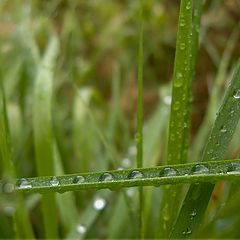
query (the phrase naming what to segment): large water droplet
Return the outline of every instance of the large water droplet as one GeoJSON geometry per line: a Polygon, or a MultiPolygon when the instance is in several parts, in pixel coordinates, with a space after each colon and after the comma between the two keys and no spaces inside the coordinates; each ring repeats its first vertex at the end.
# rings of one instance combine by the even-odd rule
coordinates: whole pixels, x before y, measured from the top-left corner
{"type": "Polygon", "coordinates": [[[134,179],[139,179],[143,177],[143,174],[139,171],[133,170],[135,171],[130,172],[129,177],[129,178],[134,179]]]}
{"type": "Polygon", "coordinates": [[[53,176],[50,181],[50,184],[53,186],[55,186],[59,185],[59,182],[56,176],[53,176]]]}
{"type": "Polygon", "coordinates": [[[77,228],[77,232],[82,235],[86,233],[86,227],[81,224],[78,224],[76,230],[77,228]]]}
{"type": "Polygon", "coordinates": [[[32,186],[30,182],[24,178],[21,178],[17,183],[17,187],[21,189],[27,189],[32,188],[32,186]]]}
{"type": "Polygon", "coordinates": [[[209,173],[209,171],[208,167],[205,166],[200,164],[198,164],[194,166],[192,170],[193,172],[193,174],[205,174],[209,173]]]}
{"type": "Polygon", "coordinates": [[[82,183],[86,180],[85,179],[83,176],[75,176],[73,179],[73,183],[75,184],[82,183]]]}
{"type": "Polygon", "coordinates": [[[108,173],[104,173],[100,175],[102,176],[99,177],[99,181],[113,181],[114,179],[112,174],[108,173]]]}
{"type": "Polygon", "coordinates": [[[177,175],[177,171],[175,169],[167,167],[167,168],[162,169],[161,173],[160,171],[160,176],[167,177],[176,176],[177,175]]]}
{"type": "Polygon", "coordinates": [[[240,99],[240,89],[239,89],[235,91],[233,97],[236,99],[240,99]]]}
{"type": "Polygon", "coordinates": [[[240,173],[240,163],[238,162],[234,163],[232,163],[228,168],[227,173],[230,174],[240,173]]]}
{"type": "Polygon", "coordinates": [[[104,209],[105,205],[106,207],[106,203],[105,199],[104,199],[100,197],[99,197],[95,199],[93,203],[93,205],[94,209],[99,211],[103,209],[104,209]]]}

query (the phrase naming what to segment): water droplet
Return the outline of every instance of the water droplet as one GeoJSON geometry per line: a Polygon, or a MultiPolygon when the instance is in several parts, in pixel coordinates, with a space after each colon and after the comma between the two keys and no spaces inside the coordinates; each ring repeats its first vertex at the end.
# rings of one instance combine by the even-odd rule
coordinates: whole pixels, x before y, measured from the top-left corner
{"type": "Polygon", "coordinates": [[[53,186],[55,186],[59,185],[59,182],[56,176],[53,176],[50,181],[50,184],[53,186]]]}
{"type": "Polygon", "coordinates": [[[14,212],[15,212],[15,208],[12,206],[6,206],[6,208],[5,206],[3,210],[5,214],[6,215],[10,217],[13,216],[14,212]]]}
{"type": "Polygon", "coordinates": [[[135,192],[134,188],[128,188],[126,191],[127,196],[129,197],[133,197],[135,193],[135,192]]]}
{"type": "Polygon", "coordinates": [[[73,183],[75,184],[82,183],[86,180],[85,179],[83,176],[75,176],[73,179],[73,183]]]}
{"type": "Polygon", "coordinates": [[[196,209],[194,209],[190,214],[190,219],[193,220],[193,219],[197,214],[196,209]]]}
{"type": "Polygon", "coordinates": [[[209,173],[209,171],[208,167],[205,166],[200,164],[197,164],[197,165],[193,167],[193,174],[205,174],[209,173]]]}
{"type": "Polygon", "coordinates": [[[82,235],[86,233],[86,227],[81,224],[78,224],[77,227],[77,232],[82,235]]]}
{"type": "Polygon", "coordinates": [[[102,176],[99,177],[99,181],[113,181],[114,179],[112,174],[108,173],[104,173],[100,175],[102,176]]]}
{"type": "Polygon", "coordinates": [[[180,107],[180,102],[178,101],[176,101],[174,105],[174,110],[178,110],[180,107]]]}
{"type": "Polygon", "coordinates": [[[95,199],[93,203],[93,205],[94,209],[99,211],[103,209],[104,209],[105,205],[106,207],[106,203],[105,199],[99,197],[95,199]]]}
{"type": "Polygon", "coordinates": [[[172,97],[170,96],[165,96],[163,100],[166,105],[170,105],[172,100],[172,97]]]}
{"type": "Polygon", "coordinates": [[[137,149],[135,145],[131,146],[130,146],[128,150],[128,154],[134,156],[137,154],[137,149]]]}
{"type": "Polygon", "coordinates": [[[161,173],[160,171],[160,176],[166,177],[175,176],[177,175],[177,171],[175,169],[167,167],[167,168],[162,169],[161,173]]]}
{"type": "Polygon", "coordinates": [[[186,25],[185,22],[185,20],[184,19],[180,19],[180,26],[183,27],[186,25]]]}
{"type": "Polygon", "coordinates": [[[17,183],[17,187],[21,189],[27,189],[32,188],[32,186],[30,182],[24,178],[21,178],[17,183]]]}
{"type": "Polygon", "coordinates": [[[186,8],[188,11],[191,7],[191,2],[189,1],[186,6],[186,8]]]}
{"type": "Polygon", "coordinates": [[[240,99],[240,89],[239,89],[235,91],[233,97],[236,99],[240,99]]]}
{"type": "Polygon", "coordinates": [[[138,142],[140,141],[141,137],[139,133],[136,133],[135,136],[135,141],[138,142]]]}
{"type": "Polygon", "coordinates": [[[180,87],[182,85],[183,81],[183,74],[181,72],[177,72],[176,74],[176,78],[174,84],[176,87],[180,87]]]}
{"type": "Polygon", "coordinates": [[[188,228],[181,233],[184,235],[188,235],[192,233],[192,232],[190,228],[188,228]]]}
{"type": "Polygon", "coordinates": [[[122,166],[125,168],[129,168],[131,165],[131,160],[128,158],[124,158],[122,161],[122,166]]]}
{"type": "Polygon", "coordinates": [[[11,193],[14,191],[14,184],[9,182],[8,182],[4,184],[3,185],[3,191],[2,189],[3,193],[8,193],[6,194],[11,193]]]}
{"type": "Polygon", "coordinates": [[[178,72],[177,71],[176,76],[178,79],[183,77],[182,73],[180,72],[178,72]]]}
{"type": "Polygon", "coordinates": [[[238,162],[234,163],[230,163],[232,164],[228,167],[227,173],[229,174],[233,174],[238,173],[240,172],[240,163],[238,162]]]}
{"type": "Polygon", "coordinates": [[[139,179],[143,177],[143,174],[139,171],[133,171],[129,174],[129,178],[134,179],[139,179]]]}
{"type": "Polygon", "coordinates": [[[223,125],[220,129],[221,132],[224,133],[227,131],[226,127],[223,125]]]}
{"type": "Polygon", "coordinates": [[[181,43],[180,46],[180,50],[184,50],[185,48],[185,43],[181,43]]]}

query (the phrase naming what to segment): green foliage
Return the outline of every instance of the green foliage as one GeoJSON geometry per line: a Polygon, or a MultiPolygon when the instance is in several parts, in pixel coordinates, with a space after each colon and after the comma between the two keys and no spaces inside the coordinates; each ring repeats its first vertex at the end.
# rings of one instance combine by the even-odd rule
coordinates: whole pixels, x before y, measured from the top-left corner
{"type": "Polygon", "coordinates": [[[238,227],[240,223],[238,204],[240,197],[238,186],[240,178],[239,140],[240,94],[240,62],[238,54],[239,26],[238,22],[237,3],[225,1],[209,1],[195,0],[167,1],[142,0],[138,1],[68,1],[58,0],[46,1],[15,0],[0,2],[0,41],[1,63],[0,97],[0,238],[31,239],[37,238],[58,239],[92,239],[172,238],[240,238],[238,227]]]}

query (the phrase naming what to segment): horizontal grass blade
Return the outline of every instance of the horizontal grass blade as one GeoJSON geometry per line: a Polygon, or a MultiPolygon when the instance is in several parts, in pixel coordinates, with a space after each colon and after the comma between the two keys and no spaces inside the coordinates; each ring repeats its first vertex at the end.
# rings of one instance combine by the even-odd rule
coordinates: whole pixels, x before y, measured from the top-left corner
{"type": "Polygon", "coordinates": [[[89,173],[83,173],[60,176],[56,177],[56,182],[59,184],[53,185],[51,184],[52,176],[30,178],[24,179],[28,182],[27,187],[21,185],[21,179],[16,182],[15,188],[16,192],[35,193],[40,193],[57,192],[62,193],[68,191],[74,191],[90,189],[99,189],[108,188],[112,190],[118,190],[119,188],[141,186],[154,186],[158,187],[162,185],[173,184],[208,182],[214,183],[220,180],[239,181],[240,179],[240,173],[239,168],[240,160],[227,160],[223,161],[219,161],[205,162],[200,165],[196,163],[174,165],[151,168],[146,168],[123,170],[89,173]],[[203,169],[206,171],[198,171],[198,169],[203,169]]]}
{"type": "MultiPolygon", "coordinates": [[[[219,111],[205,149],[203,156],[203,161],[208,161],[219,160],[223,159],[228,146],[230,142],[239,120],[240,116],[240,60],[236,67],[234,75],[230,84],[228,88],[222,104],[219,111]]],[[[185,238],[190,236],[200,225],[212,193],[214,188],[214,184],[206,183],[201,185],[191,185],[186,197],[171,235],[171,238],[185,238]],[[193,212],[196,213],[193,219],[191,215],[193,212]]]]}

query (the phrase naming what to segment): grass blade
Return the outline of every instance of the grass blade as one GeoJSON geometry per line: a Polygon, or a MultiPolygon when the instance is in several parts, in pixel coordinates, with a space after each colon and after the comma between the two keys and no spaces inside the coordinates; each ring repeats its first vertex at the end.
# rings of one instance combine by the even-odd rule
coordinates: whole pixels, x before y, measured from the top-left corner
{"type": "MultiPolygon", "coordinates": [[[[143,15],[142,10],[143,12],[143,4],[141,0],[140,3],[140,26],[139,39],[138,60],[138,96],[137,117],[137,131],[136,135],[137,153],[137,167],[140,168],[143,166],[143,15]]],[[[143,217],[144,215],[144,211],[143,206],[144,208],[143,197],[143,189],[141,186],[139,189],[139,236],[142,240],[144,237],[144,221],[143,217]]]]}
{"type": "MultiPolygon", "coordinates": [[[[218,113],[211,133],[204,152],[203,157],[203,161],[220,160],[224,158],[224,155],[230,142],[240,117],[240,60],[236,67],[234,75],[230,84],[228,88],[221,107],[218,113]]],[[[184,202],[170,238],[183,238],[188,237],[197,229],[200,224],[203,217],[213,190],[214,188],[214,184],[207,183],[200,185],[191,185],[184,202]],[[195,217],[191,219],[191,215],[192,211],[196,213],[195,217]]]]}
{"type": "MultiPolygon", "coordinates": [[[[180,6],[177,39],[175,57],[172,91],[172,99],[170,119],[169,125],[167,159],[167,164],[175,164],[187,162],[187,152],[189,143],[190,119],[190,110],[191,108],[188,100],[191,93],[191,71],[193,71],[191,64],[191,60],[192,56],[191,52],[192,36],[192,16],[193,0],[181,0],[180,6]]],[[[161,206],[159,221],[159,226],[157,234],[157,237],[162,238],[167,238],[176,215],[179,204],[179,200],[181,193],[181,189],[175,187],[171,187],[165,189],[161,206]],[[168,198],[172,195],[171,199],[168,198]]]]}
{"type": "MultiPolygon", "coordinates": [[[[1,164],[3,168],[3,172],[2,177],[10,181],[16,177],[16,172],[15,168],[13,164],[11,140],[8,125],[8,121],[6,111],[5,99],[4,92],[2,84],[2,79],[0,79],[0,142],[1,140],[0,149],[0,154],[1,164]]],[[[24,238],[33,238],[34,236],[31,227],[30,221],[29,221],[27,212],[24,205],[23,199],[21,195],[16,195],[16,209],[13,215],[13,220],[15,223],[15,233],[17,237],[24,238]]],[[[0,193],[2,190],[0,188],[0,193]]]]}
{"type": "MultiPolygon", "coordinates": [[[[34,92],[33,115],[34,139],[36,158],[37,171],[40,176],[53,175],[54,173],[53,150],[53,145],[51,111],[52,84],[53,78],[53,69],[58,50],[58,42],[56,38],[52,37],[49,44],[46,52],[39,66],[35,84],[34,92]]],[[[54,194],[50,193],[42,197],[42,203],[44,223],[46,235],[46,238],[57,238],[57,217],[56,200],[54,194]]]]}
{"type": "Polygon", "coordinates": [[[160,185],[177,184],[189,183],[210,182],[214,183],[220,180],[239,181],[240,174],[239,169],[240,160],[226,160],[222,161],[216,161],[200,163],[195,163],[172,165],[150,168],[146,168],[123,170],[107,171],[103,172],[83,173],[59,176],[56,178],[59,184],[55,186],[51,185],[52,176],[29,178],[26,179],[31,187],[27,189],[16,183],[16,192],[35,193],[41,193],[58,192],[62,193],[68,191],[75,191],[87,189],[101,189],[108,188],[112,190],[118,190],[119,188],[143,186],[154,186],[159,187],[160,185]],[[136,175],[136,171],[142,174],[142,178],[132,178],[135,173],[136,175]],[[112,180],[103,180],[103,178],[107,173],[109,177],[112,177],[112,180]],[[202,174],[204,172],[198,171],[200,169],[204,168],[206,171],[202,174]]]}

